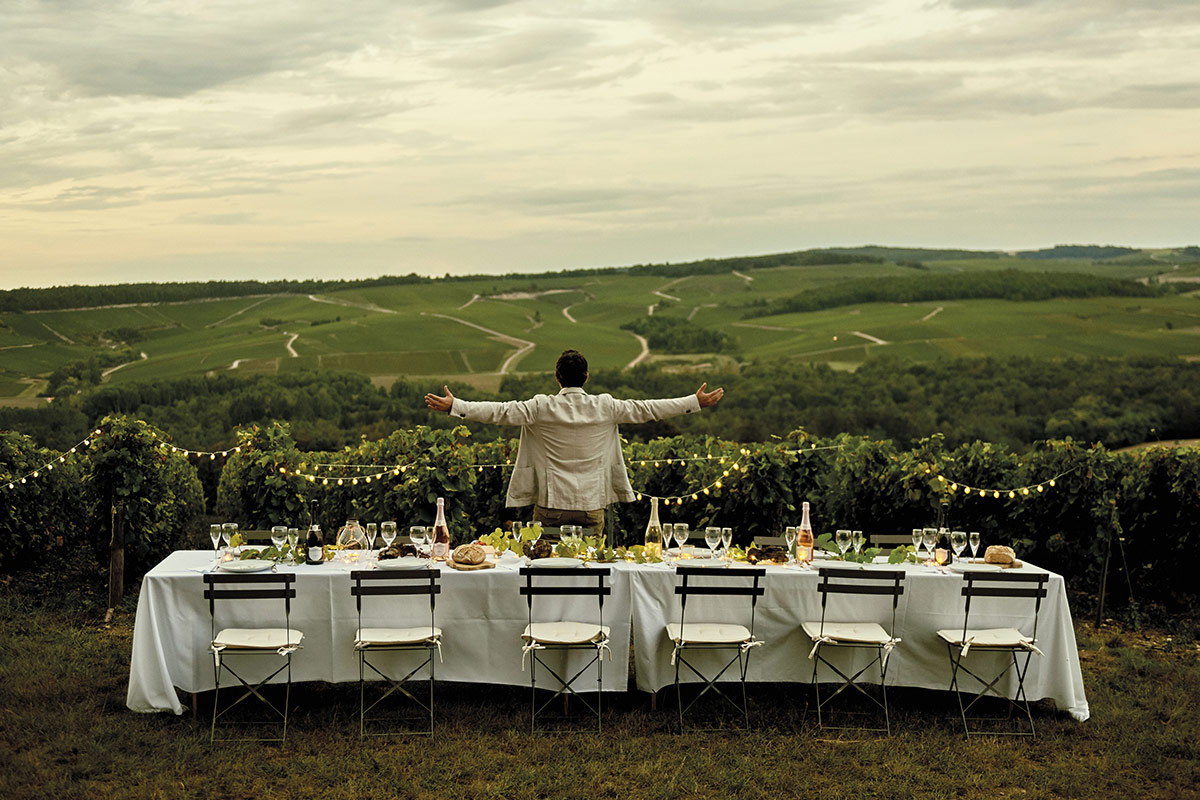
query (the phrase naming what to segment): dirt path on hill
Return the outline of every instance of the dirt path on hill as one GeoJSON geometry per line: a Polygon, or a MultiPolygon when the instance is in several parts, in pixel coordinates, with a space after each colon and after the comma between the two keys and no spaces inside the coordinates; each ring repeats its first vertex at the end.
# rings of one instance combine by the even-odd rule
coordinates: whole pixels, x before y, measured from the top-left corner
{"type": "Polygon", "coordinates": [[[432,312],[421,312],[421,315],[442,318],[476,329],[488,334],[493,339],[517,348],[501,365],[498,374],[507,374],[516,363],[535,348],[535,343],[505,334],[485,327],[472,322],[444,314],[432,312]]]}

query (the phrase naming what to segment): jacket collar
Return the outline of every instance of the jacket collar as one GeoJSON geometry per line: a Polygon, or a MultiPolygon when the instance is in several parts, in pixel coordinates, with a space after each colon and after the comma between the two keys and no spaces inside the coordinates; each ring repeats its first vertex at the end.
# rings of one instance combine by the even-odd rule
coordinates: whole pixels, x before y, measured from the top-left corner
{"type": "Polygon", "coordinates": [[[583,387],[561,387],[557,395],[574,394],[587,394],[583,387]]]}

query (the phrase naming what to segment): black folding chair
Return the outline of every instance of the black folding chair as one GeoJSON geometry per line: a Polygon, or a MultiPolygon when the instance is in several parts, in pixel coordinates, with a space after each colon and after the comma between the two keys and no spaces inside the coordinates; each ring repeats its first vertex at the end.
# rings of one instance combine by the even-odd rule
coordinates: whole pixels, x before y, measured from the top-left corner
{"type": "MultiPolygon", "coordinates": [[[[966,735],[1009,735],[1034,736],[1035,732],[1032,710],[1025,693],[1024,682],[1032,656],[1042,652],[1036,647],[1037,624],[1042,599],[1047,596],[1048,572],[966,572],[962,592],[965,599],[963,628],[938,630],[937,634],[947,645],[952,671],[949,690],[957,696],[966,735]],[[1026,618],[1026,625],[1032,626],[1030,635],[1025,635],[1017,627],[971,628],[972,598],[1000,598],[1002,603],[1009,607],[1016,602],[1032,600],[1032,619],[1026,618]],[[1029,726],[1028,730],[988,730],[972,729],[967,713],[989,693],[1008,701],[1008,714],[1000,719],[1011,720],[1014,707],[1024,712],[1029,726]],[[1007,653],[1003,668],[990,680],[979,676],[963,664],[969,654],[1007,653]],[[960,673],[965,673],[976,680],[982,687],[969,702],[964,702],[964,693],[960,685],[960,673]],[[1010,698],[998,690],[997,683],[1011,671],[1017,682],[1015,696],[1010,698]]],[[[976,717],[976,721],[997,719],[976,717]]]]}
{"type": "MultiPolygon", "coordinates": [[[[603,624],[603,602],[612,591],[606,582],[612,572],[608,567],[522,567],[519,572],[527,581],[518,591],[527,598],[528,624],[523,633],[522,668],[526,656],[530,655],[531,731],[537,731],[538,717],[549,718],[545,710],[560,697],[575,697],[596,717],[597,731],[602,730],[602,657],[608,646],[610,629],[603,624]],[[535,621],[535,597],[594,596],[597,601],[597,619],[595,623],[568,620],[535,621]],[[592,657],[569,678],[565,678],[542,657],[549,650],[568,654],[561,669],[564,674],[568,671],[566,664],[571,651],[592,652],[592,657]],[[594,663],[596,667],[596,697],[594,705],[574,688],[574,684],[594,663]],[[536,673],[539,664],[555,679],[556,687],[550,697],[539,705],[537,696],[536,673]]],[[[554,718],[561,721],[567,718],[565,713],[554,718]]]]}
{"type": "Polygon", "coordinates": [[[295,573],[234,574],[210,573],[203,576],[205,587],[204,596],[209,602],[212,635],[210,647],[214,660],[214,701],[209,743],[214,742],[217,722],[249,697],[257,698],[272,712],[268,720],[251,721],[243,724],[272,724],[282,719],[282,732],[278,738],[250,737],[228,738],[223,741],[286,741],[290,695],[292,654],[299,648],[304,633],[290,627],[290,602],[297,595],[294,588],[295,573]],[[282,628],[217,628],[216,601],[259,601],[283,599],[282,628]],[[236,655],[240,663],[240,656],[284,657],[283,664],[268,676],[252,683],[230,665],[229,658],[236,655]],[[226,672],[240,683],[245,691],[224,709],[220,707],[221,678],[226,672]],[[287,676],[282,710],[262,692],[266,684],[286,669],[287,676]]]}
{"type": "Polygon", "coordinates": [[[817,590],[821,595],[821,620],[802,622],[802,628],[814,643],[808,657],[813,660],[813,683],[816,695],[816,707],[819,727],[854,727],[850,726],[826,726],[823,716],[824,708],[847,689],[853,688],[884,712],[884,728],[857,728],[861,730],[881,730],[890,735],[890,716],[887,702],[886,681],[888,661],[891,651],[901,640],[896,634],[896,615],[899,599],[904,591],[905,572],[901,570],[872,570],[838,567],[821,567],[817,590]],[[878,622],[870,621],[848,622],[831,621],[827,615],[827,606],[830,594],[872,596],[890,599],[890,625],[886,629],[878,622]],[[856,650],[860,649],[875,650],[875,657],[852,675],[848,675],[825,657],[825,648],[856,650]],[[818,671],[822,663],[841,678],[841,683],[832,695],[822,699],[818,671]],[[874,696],[857,682],[876,663],[879,667],[881,699],[874,696]]]}
{"type": "Polygon", "coordinates": [[[354,644],[359,660],[360,706],[359,711],[360,737],[411,733],[432,735],[434,728],[434,694],[435,672],[434,649],[440,654],[442,630],[435,625],[435,596],[441,592],[440,571],[432,569],[404,570],[352,570],[351,575],[351,593],[355,598],[358,621],[354,644]],[[363,596],[417,596],[428,597],[429,624],[405,627],[363,627],[363,596]],[[400,722],[415,718],[368,718],[368,714],[393,694],[397,692],[412,701],[421,711],[420,719],[427,716],[428,727],[417,730],[397,730],[366,733],[366,722],[400,722]],[[370,660],[375,654],[424,652],[425,658],[399,679],[385,670],[378,660],[370,660]],[[365,697],[368,669],[385,682],[386,690],[368,706],[365,697]],[[423,700],[409,690],[407,684],[427,665],[429,670],[427,699],[423,700]]]}
{"type": "Polygon", "coordinates": [[[674,667],[679,729],[684,731],[684,717],[700,699],[711,691],[724,700],[738,712],[745,727],[749,727],[748,705],[745,686],[750,650],[764,643],[754,638],[754,620],[757,601],[766,591],[760,582],[765,574],[765,569],[744,567],[726,568],[676,566],[676,592],[680,599],[680,623],[668,623],[666,627],[668,637],[673,643],[672,663],[674,667]],[[693,596],[745,597],[749,599],[749,626],[736,623],[699,621],[687,618],[687,600],[693,596]],[[712,652],[725,651],[733,653],[729,660],[712,676],[705,675],[687,656],[690,651],[712,652]],[[740,702],[730,697],[717,683],[735,662],[739,666],[740,702]],[[685,667],[703,682],[699,692],[684,706],[680,667],[685,667]]]}

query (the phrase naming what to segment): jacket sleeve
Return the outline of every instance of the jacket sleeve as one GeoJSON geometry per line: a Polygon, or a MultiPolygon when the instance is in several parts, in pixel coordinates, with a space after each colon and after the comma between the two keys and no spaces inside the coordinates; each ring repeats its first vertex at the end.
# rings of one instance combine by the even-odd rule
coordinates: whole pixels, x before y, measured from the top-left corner
{"type": "Polygon", "coordinates": [[[532,424],[536,419],[537,413],[538,397],[527,400],[501,402],[479,401],[466,401],[459,398],[454,399],[449,413],[453,416],[494,424],[520,426],[532,424]]]}
{"type": "Polygon", "coordinates": [[[700,408],[698,398],[694,395],[688,395],[683,397],[664,399],[636,400],[622,400],[612,399],[615,420],[618,424],[639,423],[657,420],[682,414],[698,412],[700,408]]]}

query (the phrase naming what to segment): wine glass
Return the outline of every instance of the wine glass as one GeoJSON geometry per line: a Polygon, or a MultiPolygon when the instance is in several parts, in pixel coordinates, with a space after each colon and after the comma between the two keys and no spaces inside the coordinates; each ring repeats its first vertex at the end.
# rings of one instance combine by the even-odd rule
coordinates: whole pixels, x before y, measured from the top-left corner
{"type": "Polygon", "coordinates": [[[721,539],[721,530],[719,527],[709,526],[705,528],[705,541],[710,551],[710,554],[715,557],[717,547],[720,543],[721,539]]]}
{"type": "Polygon", "coordinates": [[[980,545],[980,534],[977,530],[969,533],[969,543],[972,554],[972,560],[977,559],[977,552],[980,545]]]}
{"type": "Polygon", "coordinates": [[[271,539],[272,543],[276,549],[281,549],[287,540],[287,526],[273,526],[271,530],[271,539]]]}
{"type": "Polygon", "coordinates": [[[844,529],[838,529],[835,533],[835,543],[844,558],[846,552],[850,547],[852,543],[852,531],[844,529]]]}
{"type": "Polygon", "coordinates": [[[395,521],[386,521],[381,523],[380,527],[380,531],[384,544],[385,548],[391,547],[397,535],[397,526],[395,521]]]}
{"type": "Polygon", "coordinates": [[[687,540],[689,535],[689,527],[687,523],[674,523],[674,539],[681,552],[684,544],[687,540]]]}
{"type": "Polygon", "coordinates": [[[922,543],[922,528],[912,528],[911,533],[912,545],[914,549],[914,553],[919,555],[919,553],[922,543]]]}
{"type": "Polygon", "coordinates": [[[952,548],[955,554],[956,562],[960,557],[967,544],[967,534],[963,531],[952,531],[950,539],[952,548]]]}
{"type": "Polygon", "coordinates": [[[425,526],[415,525],[410,527],[409,532],[411,540],[420,553],[426,541],[427,533],[425,526]]]}
{"type": "Polygon", "coordinates": [[[219,549],[219,545],[222,535],[222,526],[219,524],[210,524],[210,538],[212,539],[214,552],[215,552],[219,549]]]}
{"type": "Polygon", "coordinates": [[[932,563],[934,555],[934,550],[937,540],[937,529],[930,527],[922,529],[922,541],[928,553],[928,560],[932,563]]]}
{"type": "Polygon", "coordinates": [[[852,542],[856,555],[859,555],[866,542],[866,538],[863,531],[859,530],[854,530],[852,533],[852,542]]]}
{"type": "Polygon", "coordinates": [[[785,529],[785,533],[784,537],[787,547],[788,557],[791,561],[793,553],[793,549],[797,534],[796,527],[792,526],[787,526],[785,529]]]}
{"type": "Polygon", "coordinates": [[[237,533],[238,526],[237,523],[231,522],[226,522],[221,525],[222,531],[222,539],[225,546],[229,546],[232,536],[237,533]]]}
{"type": "Polygon", "coordinates": [[[378,535],[377,523],[367,523],[365,527],[366,545],[366,549],[373,549],[376,543],[376,539],[378,535]]]}
{"type": "Polygon", "coordinates": [[[723,527],[721,530],[721,541],[723,549],[723,555],[727,561],[729,557],[728,551],[732,543],[732,527],[723,527]]]}

